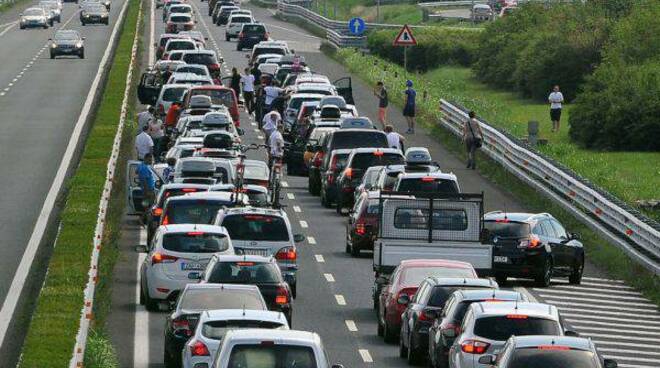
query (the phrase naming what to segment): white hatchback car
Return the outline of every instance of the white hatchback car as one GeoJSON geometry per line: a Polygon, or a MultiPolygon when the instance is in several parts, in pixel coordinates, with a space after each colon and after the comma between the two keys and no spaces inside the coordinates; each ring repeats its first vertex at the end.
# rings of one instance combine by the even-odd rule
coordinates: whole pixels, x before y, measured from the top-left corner
{"type": "Polygon", "coordinates": [[[232,37],[233,38],[237,38],[242,28],[243,24],[255,22],[251,15],[241,14],[234,14],[229,17],[226,27],[225,37],[226,41],[230,41],[232,37]]]}
{"type": "Polygon", "coordinates": [[[145,305],[147,309],[151,311],[158,310],[159,302],[174,301],[180,291],[189,283],[195,283],[211,258],[214,254],[233,255],[234,251],[231,241],[227,232],[224,228],[212,225],[188,224],[160,226],[154,234],[148,250],[148,254],[141,266],[141,284],[140,303],[145,305]]]}
{"type": "Polygon", "coordinates": [[[193,368],[206,367],[210,367],[214,357],[225,335],[229,330],[253,328],[288,330],[289,328],[286,318],[282,312],[241,309],[225,309],[221,310],[209,310],[202,313],[199,320],[194,334],[186,344],[182,352],[182,368],[193,368]]]}

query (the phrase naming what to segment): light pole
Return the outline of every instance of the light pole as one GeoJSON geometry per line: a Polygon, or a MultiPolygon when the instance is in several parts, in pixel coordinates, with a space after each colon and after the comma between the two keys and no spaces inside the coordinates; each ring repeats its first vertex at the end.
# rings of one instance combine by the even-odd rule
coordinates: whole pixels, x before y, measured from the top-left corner
{"type": "Polygon", "coordinates": [[[380,23],[380,4],[381,0],[377,0],[376,5],[377,3],[376,11],[377,9],[377,15],[376,22],[379,23],[380,23]]]}

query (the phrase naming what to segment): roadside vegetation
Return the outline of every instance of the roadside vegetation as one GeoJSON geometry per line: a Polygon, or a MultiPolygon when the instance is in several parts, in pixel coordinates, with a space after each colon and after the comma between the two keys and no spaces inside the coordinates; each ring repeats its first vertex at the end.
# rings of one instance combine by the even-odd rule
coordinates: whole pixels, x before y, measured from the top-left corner
{"type": "MultiPolygon", "coordinates": [[[[374,0],[313,0],[310,9],[333,20],[348,20],[354,17],[361,17],[368,22],[377,22],[377,8],[374,0]]],[[[380,7],[380,22],[391,24],[422,24],[422,13],[415,3],[404,1],[400,1],[395,4],[387,4],[384,0],[380,7]]]]}
{"type": "MultiPolygon", "coordinates": [[[[495,91],[477,81],[468,67],[447,66],[422,74],[406,72],[399,65],[354,50],[342,49],[332,55],[346,67],[371,85],[382,80],[389,88],[391,101],[400,107],[403,103],[403,93],[394,92],[403,89],[407,79],[413,80],[420,97],[426,90],[427,98],[418,100],[419,120],[440,143],[460,157],[465,158],[465,150],[459,139],[440,126],[437,122],[440,116],[438,105],[440,98],[455,101],[476,111],[483,117],[499,127],[514,131],[515,135],[521,136],[526,129],[526,120],[531,116],[539,116],[546,120],[547,105],[521,99],[515,93],[495,91]],[[517,124],[509,123],[517,120],[517,124]]],[[[576,219],[572,215],[519,180],[481,153],[479,159],[488,162],[478,166],[480,173],[528,206],[530,211],[550,212],[571,230],[581,234],[589,259],[615,277],[623,279],[641,290],[650,299],[660,306],[660,280],[633,261],[622,251],[605,241],[596,233],[576,219]]],[[[553,139],[551,144],[542,148],[547,153],[561,156],[563,162],[582,174],[603,174],[608,184],[620,184],[630,190],[642,187],[648,195],[657,194],[657,168],[645,170],[646,174],[641,180],[639,173],[633,173],[633,169],[617,170],[615,166],[624,166],[621,159],[660,162],[660,153],[646,153],[636,157],[631,153],[596,153],[579,149],[568,142],[567,131],[563,130],[560,136],[553,139]],[[615,170],[615,174],[606,172],[606,168],[615,170]],[[644,181],[656,182],[655,186],[644,181]],[[567,150],[562,152],[557,146],[567,150]]],[[[546,125],[545,132],[550,130],[546,125]]],[[[641,163],[635,166],[641,168],[641,163]]]]}
{"type": "MultiPolygon", "coordinates": [[[[48,270],[25,341],[19,367],[34,368],[67,367],[71,358],[83,303],[83,291],[86,285],[99,202],[103,189],[107,165],[120,116],[120,111],[138,15],[139,1],[130,1],[120,32],[120,37],[105,85],[104,91],[90,129],[78,168],[67,184],[67,200],[61,215],[59,234],[48,266],[48,270]]],[[[113,197],[106,220],[106,228],[100,259],[100,275],[97,293],[94,317],[88,340],[86,367],[101,368],[119,367],[116,355],[103,330],[103,324],[110,294],[110,278],[106,278],[118,256],[116,242],[121,211],[117,212],[117,200],[122,198],[122,181],[118,178],[113,189],[113,197]]],[[[124,134],[124,139],[130,139],[130,134],[124,134]]]]}

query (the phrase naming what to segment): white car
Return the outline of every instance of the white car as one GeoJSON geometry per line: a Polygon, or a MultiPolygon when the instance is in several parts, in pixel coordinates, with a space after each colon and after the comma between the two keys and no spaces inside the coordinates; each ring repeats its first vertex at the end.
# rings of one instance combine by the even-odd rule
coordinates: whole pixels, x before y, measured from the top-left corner
{"type": "Polygon", "coordinates": [[[207,67],[205,65],[197,64],[182,64],[176,67],[175,72],[178,73],[192,73],[201,76],[212,78],[207,67]]]}
{"type": "Polygon", "coordinates": [[[243,24],[255,22],[251,15],[239,14],[234,14],[229,17],[226,27],[225,32],[225,37],[226,41],[230,41],[232,37],[233,38],[237,38],[242,28],[243,24]]]}
{"type": "Polygon", "coordinates": [[[173,102],[182,102],[183,97],[185,92],[191,87],[190,85],[176,84],[166,84],[162,86],[158,99],[156,103],[157,109],[157,113],[162,116],[166,115],[173,102]]]}
{"type": "Polygon", "coordinates": [[[221,346],[215,356],[212,368],[257,367],[292,367],[317,368],[344,368],[339,364],[331,365],[319,335],[314,332],[291,330],[253,329],[227,331],[221,346]]]}
{"type": "Polygon", "coordinates": [[[158,310],[158,304],[162,301],[174,301],[180,291],[189,283],[194,283],[205,268],[213,254],[234,254],[231,240],[226,230],[218,226],[198,224],[181,224],[177,225],[160,226],[155,232],[148,250],[148,254],[141,266],[141,285],[140,302],[150,311],[158,310]]]}
{"type": "Polygon", "coordinates": [[[39,27],[46,29],[49,25],[49,17],[44,8],[40,7],[34,7],[26,9],[23,13],[20,14],[19,24],[19,28],[21,29],[39,27]]]}
{"type": "Polygon", "coordinates": [[[169,59],[170,54],[174,51],[181,51],[198,50],[198,44],[194,40],[185,38],[170,38],[166,43],[162,55],[162,59],[166,60],[169,59]]]}
{"type": "Polygon", "coordinates": [[[202,76],[192,73],[180,73],[176,72],[172,74],[166,84],[174,84],[197,85],[212,85],[213,81],[210,77],[206,76],[202,76]]]}
{"type": "Polygon", "coordinates": [[[182,368],[198,368],[204,364],[208,367],[212,365],[213,359],[226,333],[230,330],[234,330],[251,328],[268,329],[288,330],[289,328],[285,315],[280,312],[243,309],[225,309],[221,310],[209,310],[202,312],[193,336],[186,344],[182,352],[182,368]]]}
{"type": "Polygon", "coordinates": [[[51,26],[54,21],[56,21],[61,24],[61,7],[59,3],[57,1],[53,0],[43,0],[39,2],[39,6],[40,6],[50,12],[50,18],[49,20],[51,24],[51,26]]]}

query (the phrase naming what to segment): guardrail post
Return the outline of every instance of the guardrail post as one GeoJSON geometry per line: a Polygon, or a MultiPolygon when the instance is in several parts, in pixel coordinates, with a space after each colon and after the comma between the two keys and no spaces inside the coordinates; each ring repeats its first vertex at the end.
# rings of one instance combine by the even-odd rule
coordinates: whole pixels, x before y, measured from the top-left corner
{"type": "Polygon", "coordinates": [[[539,125],[538,121],[532,120],[528,122],[528,143],[532,146],[536,146],[538,143],[538,139],[539,125]]]}

